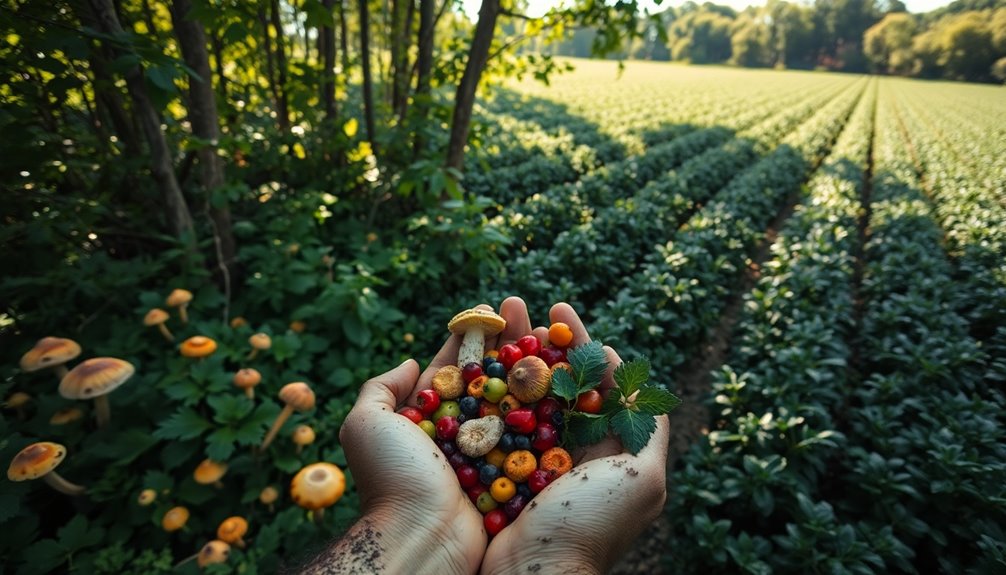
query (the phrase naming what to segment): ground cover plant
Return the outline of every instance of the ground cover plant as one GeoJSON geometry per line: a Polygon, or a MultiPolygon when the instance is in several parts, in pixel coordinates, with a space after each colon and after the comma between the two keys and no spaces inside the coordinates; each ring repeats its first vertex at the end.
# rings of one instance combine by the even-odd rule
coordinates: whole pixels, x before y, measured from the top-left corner
{"type": "MultiPolygon", "coordinates": [[[[0,487],[0,552],[6,573],[272,572],[297,565],[357,517],[356,489],[337,437],[361,383],[410,357],[428,361],[456,311],[518,294],[537,318],[555,301],[571,302],[593,334],[628,358],[648,357],[649,380],[685,400],[673,414],[667,514],[614,572],[831,573],[1001,572],[1006,569],[1006,442],[1002,436],[1006,358],[1006,202],[1003,198],[1006,101],[996,87],[820,73],[585,61],[534,60],[503,50],[488,68],[462,164],[444,168],[458,65],[428,69],[431,90],[394,88],[402,69],[419,68],[418,46],[392,47],[392,30],[406,22],[368,5],[390,59],[373,61],[371,96],[364,95],[361,7],[321,2],[190,7],[206,33],[207,69],[188,57],[178,5],[126,1],[117,10],[132,33],[104,32],[77,3],[47,15],[28,10],[6,28],[0,162],[4,185],[0,294],[0,461],[17,461],[0,487]],[[190,207],[191,232],[176,233],[135,95],[124,82],[136,62],[180,193],[190,207]],[[210,77],[220,130],[215,138],[197,130],[200,76],[210,77]],[[323,72],[330,52],[347,73],[333,78],[323,72]],[[569,64],[574,72],[539,78],[569,64]]],[[[590,439],[634,414],[591,394],[570,426],[590,439]]],[[[466,51],[471,25],[449,15],[436,21],[435,57],[443,64],[466,51]]],[[[525,480],[493,475],[482,504],[497,530],[525,480]]],[[[440,429],[419,404],[418,424],[445,444],[472,413],[461,401],[440,429]]],[[[537,423],[521,434],[538,460],[554,445],[537,423]]],[[[589,384],[549,373],[559,395],[573,404],[589,384]]],[[[459,464],[459,486],[488,465],[459,464]]],[[[570,353],[561,343],[526,355],[570,353]]],[[[519,410],[505,395],[488,404],[519,410]]]]}

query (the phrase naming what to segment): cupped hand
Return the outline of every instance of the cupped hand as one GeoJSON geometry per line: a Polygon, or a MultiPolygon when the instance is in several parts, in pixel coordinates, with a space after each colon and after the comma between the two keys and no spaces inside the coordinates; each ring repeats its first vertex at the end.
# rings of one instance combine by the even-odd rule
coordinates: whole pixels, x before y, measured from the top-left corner
{"type": "MultiPolygon", "coordinates": [[[[657,418],[657,428],[645,448],[636,455],[626,452],[616,438],[609,438],[574,456],[579,458],[573,470],[557,479],[536,496],[517,518],[491,541],[483,559],[481,573],[486,574],[521,573],[604,573],[634,540],[661,513],[666,497],[666,460],[669,431],[667,415],[657,418]]],[[[582,322],[572,308],[565,304],[558,304],[550,310],[550,321],[568,323],[574,334],[573,347],[591,341],[582,322]]],[[[621,360],[611,348],[605,348],[610,364],[602,385],[602,391],[614,386],[612,373],[621,360]]],[[[546,328],[536,328],[533,333],[544,341],[548,337],[546,328]]]]}

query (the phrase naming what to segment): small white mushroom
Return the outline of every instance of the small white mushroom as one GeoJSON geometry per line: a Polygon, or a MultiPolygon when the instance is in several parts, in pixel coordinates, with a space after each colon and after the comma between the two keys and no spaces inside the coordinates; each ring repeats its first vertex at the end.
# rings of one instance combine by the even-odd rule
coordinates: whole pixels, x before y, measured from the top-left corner
{"type": "Polygon", "coordinates": [[[490,452],[499,442],[504,432],[504,422],[500,417],[492,415],[466,421],[460,427],[455,441],[460,451],[467,456],[475,458],[483,456],[490,452]]]}
{"type": "Polygon", "coordinates": [[[474,308],[459,313],[450,320],[448,328],[451,333],[464,336],[459,352],[457,365],[462,368],[469,363],[482,363],[486,337],[494,336],[502,332],[506,325],[506,320],[493,311],[474,308]]]}

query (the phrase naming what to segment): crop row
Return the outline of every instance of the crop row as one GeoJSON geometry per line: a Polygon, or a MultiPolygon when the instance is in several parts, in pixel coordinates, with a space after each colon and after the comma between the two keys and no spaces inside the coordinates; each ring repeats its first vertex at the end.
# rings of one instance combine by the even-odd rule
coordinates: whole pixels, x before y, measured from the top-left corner
{"type": "Polygon", "coordinates": [[[772,258],[761,267],[759,282],[744,298],[744,306],[733,336],[731,359],[715,374],[710,418],[717,425],[684,456],[682,469],[675,474],[672,508],[675,564],[739,572],[842,572],[870,572],[884,565],[866,542],[883,541],[885,536],[862,525],[848,525],[837,519],[833,508],[823,500],[821,485],[829,471],[827,461],[846,445],[830,409],[841,404],[847,389],[851,351],[847,341],[855,326],[853,292],[861,194],[867,164],[875,98],[872,88],[859,104],[833,150],[806,187],[802,200],[771,247],[772,258]]]}
{"type": "MultiPolygon", "coordinates": [[[[602,209],[586,222],[558,234],[552,247],[534,249],[515,259],[509,267],[508,276],[491,282],[490,293],[523,293],[532,309],[543,309],[558,288],[566,300],[584,304],[606,296],[604,289],[616,278],[631,272],[637,262],[656,244],[662,242],[677,229],[684,217],[757,159],[756,146],[766,146],[774,134],[777,138],[817,112],[835,94],[827,92],[759,124],[758,130],[751,130],[752,140],[734,140],[688,159],[679,169],[670,171],[663,178],[652,181],[626,200],[617,200],[608,208],[602,209]],[[604,274],[593,273],[599,269],[605,270],[604,274]]],[[[847,85],[845,96],[832,100],[839,103],[854,100],[857,90],[847,85]]],[[[552,233],[563,228],[552,219],[547,228],[552,233]]],[[[604,205],[598,198],[590,198],[591,204],[604,205]]],[[[605,190],[609,194],[619,193],[605,190]]]]}
{"type": "Polygon", "coordinates": [[[649,254],[642,269],[624,279],[621,289],[589,315],[595,321],[592,329],[631,354],[649,354],[659,376],[666,376],[665,369],[679,365],[718,320],[737,278],[764,237],[764,232],[790,196],[795,194],[838,137],[866,87],[860,83],[822,108],[807,122],[791,133],[775,151],[734,179],[709,203],[691,217],[673,239],[649,254]]]}

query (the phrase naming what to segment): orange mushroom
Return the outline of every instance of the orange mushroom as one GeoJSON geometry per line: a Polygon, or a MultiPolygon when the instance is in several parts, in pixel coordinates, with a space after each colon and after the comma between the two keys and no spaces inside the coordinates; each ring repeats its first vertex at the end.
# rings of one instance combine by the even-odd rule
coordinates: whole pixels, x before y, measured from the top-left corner
{"type": "Polygon", "coordinates": [[[247,357],[248,360],[254,359],[257,355],[259,351],[264,351],[271,348],[271,339],[268,334],[260,332],[252,335],[249,339],[249,342],[253,349],[252,350],[247,357]]]}
{"type": "Polygon", "coordinates": [[[83,411],[76,407],[70,407],[68,408],[63,408],[55,412],[50,418],[49,423],[53,425],[65,425],[81,419],[83,416],[83,411]]]}
{"type": "Polygon", "coordinates": [[[297,446],[297,453],[300,454],[304,447],[313,443],[316,438],[316,434],[311,426],[302,424],[297,426],[294,431],[292,437],[294,442],[297,446]]]}
{"type": "Polygon", "coordinates": [[[69,482],[55,472],[55,468],[62,462],[66,455],[66,448],[62,445],[50,442],[38,442],[30,445],[21,450],[12,460],[7,473],[8,479],[15,482],[40,478],[53,488],[67,495],[76,496],[85,493],[85,487],[69,482]]]}
{"type": "Polygon", "coordinates": [[[159,308],[153,308],[147,312],[144,318],[144,325],[148,327],[157,326],[159,330],[165,339],[170,342],[174,342],[174,336],[167,327],[166,324],[170,316],[167,312],[159,308]]]}
{"type": "Polygon", "coordinates": [[[162,527],[165,531],[170,532],[176,531],[184,528],[190,516],[190,512],[186,507],[180,506],[176,506],[166,512],[161,521],[162,527]]]}
{"type": "Polygon", "coordinates": [[[193,298],[193,295],[190,291],[182,289],[174,289],[166,299],[166,305],[173,308],[178,307],[180,317],[183,323],[188,323],[187,307],[193,298]]]}
{"type": "Polygon", "coordinates": [[[39,340],[34,347],[23,355],[20,360],[20,368],[26,372],[32,372],[51,367],[59,378],[64,377],[68,371],[65,364],[80,355],[81,351],[80,345],[70,339],[53,337],[46,337],[39,340]]]}
{"type": "Polygon", "coordinates": [[[314,408],[316,401],[314,391],[304,382],[294,382],[286,385],[279,391],[279,397],[286,404],[267,434],[260,448],[263,452],[270,445],[282,426],[295,411],[304,412],[314,408]]]}
{"type": "Polygon", "coordinates": [[[193,476],[196,482],[205,485],[211,484],[218,488],[224,487],[220,480],[226,473],[228,469],[227,464],[214,461],[207,458],[201,462],[193,472],[193,476]]]}
{"type": "Polygon", "coordinates": [[[141,491],[137,498],[137,503],[141,506],[145,507],[150,505],[156,500],[157,496],[156,491],[153,489],[148,488],[141,491]]]}
{"type": "Polygon", "coordinates": [[[4,403],[5,408],[16,410],[18,419],[23,421],[25,418],[25,407],[32,399],[30,395],[24,392],[16,392],[7,397],[4,403]]]}
{"type": "Polygon", "coordinates": [[[182,356],[193,358],[203,358],[209,356],[217,349],[217,345],[216,341],[208,337],[197,335],[186,339],[180,346],[179,350],[182,356]]]}
{"type": "Polygon", "coordinates": [[[248,398],[253,399],[255,394],[254,389],[261,381],[262,377],[259,371],[252,368],[243,368],[236,372],[233,378],[233,382],[236,387],[243,389],[248,398]]]}
{"type": "Polygon", "coordinates": [[[229,559],[230,547],[226,542],[218,540],[214,540],[205,544],[198,554],[197,563],[200,568],[205,567],[211,564],[218,564],[226,562],[229,559]]]}
{"type": "Polygon", "coordinates": [[[268,506],[270,512],[274,512],[274,504],[279,496],[279,492],[274,486],[267,486],[261,490],[259,497],[260,502],[268,506]]]}
{"type": "Polygon", "coordinates": [[[306,466],[299,471],[291,481],[291,497],[298,506],[311,511],[315,522],[320,522],[326,508],[335,504],[341,497],[345,490],[345,477],[341,469],[335,465],[324,461],[306,466]]]}
{"type": "Polygon", "coordinates": [[[95,403],[95,410],[98,426],[103,428],[110,422],[110,408],[107,395],[123,384],[136,372],[133,365],[123,360],[109,357],[100,357],[86,360],[67,373],[61,381],[59,388],[60,395],[68,399],[93,399],[95,403]]]}
{"type": "Polygon", "coordinates": [[[243,517],[237,516],[233,516],[226,519],[218,526],[217,535],[218,539],[226,543],[231,544],[243,549],[246,546],[243,537],[247,532],[248,528],[248,523],[243,517]]]}

